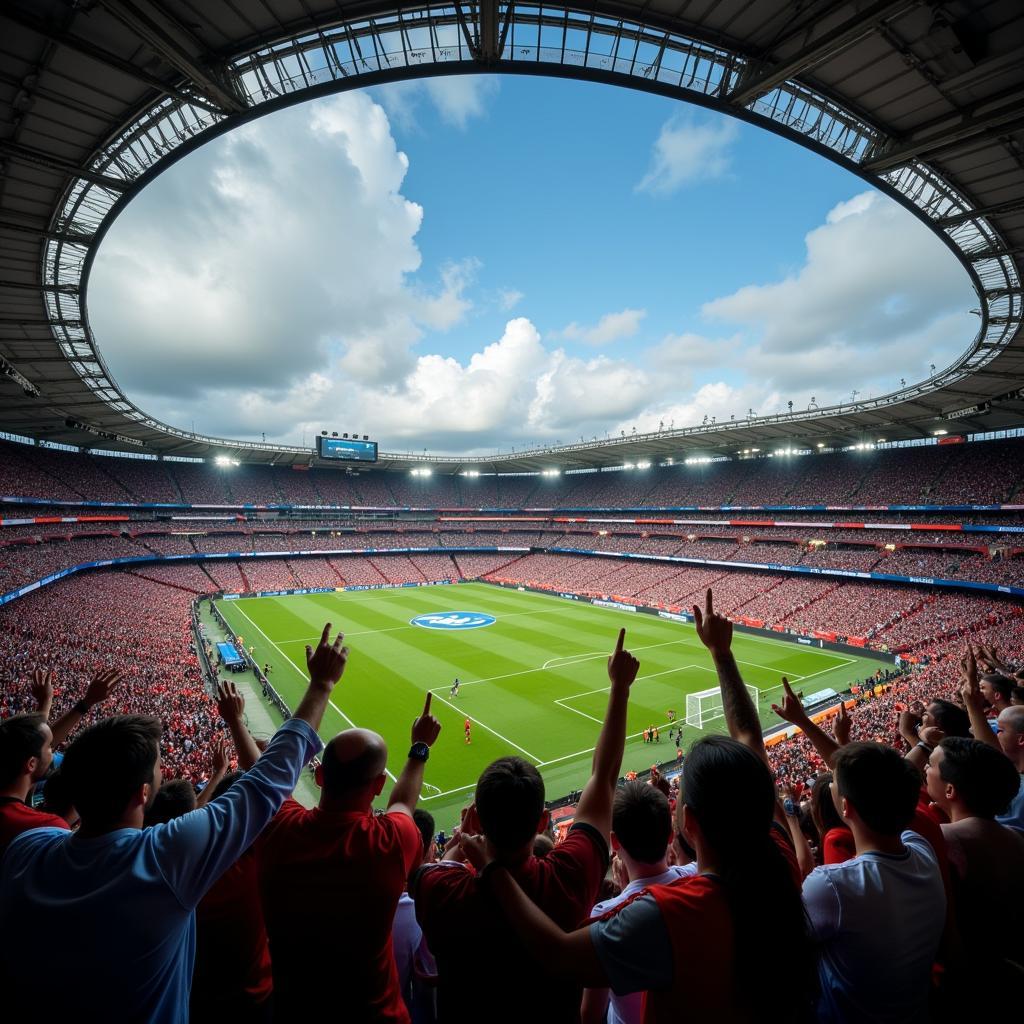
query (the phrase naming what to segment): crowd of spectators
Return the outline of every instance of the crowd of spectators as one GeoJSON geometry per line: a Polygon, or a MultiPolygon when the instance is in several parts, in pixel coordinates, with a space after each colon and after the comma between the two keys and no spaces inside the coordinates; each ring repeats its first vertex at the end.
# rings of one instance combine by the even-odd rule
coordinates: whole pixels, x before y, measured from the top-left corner
{"type": "Polygon", "coordinates": [[[29,685],[35,668],[55,674],[54,713],[64,713],[76,703],[93,673],[109,669],[116,670],[124,680],[105,705],[106,712],[158,715],[165,727],[162,755],[169,772],[198,781],[208,773],[208,743],[219,734],[216,712],[207,694],[193,646],[189,608],[195,592],[184,588],[191,577],[173,587],[130,574],[106,572],[68,580],[51,592],[44,588],[0,609],[0,716],[5,717],[33,707],[29,685]]]}
{"type": "Polygon", "coordinates": [[[653,772],[647,783],[621,779],[631,688],[642,668],[620,631],[607,662],[607,708],[597,724],[591,772],[567,827],[553,835],[540,771],[521,757],[503,756],[483,769],[453,836],[435,837],[435,821],[419,807],[425,769],[441,730],[428,694],[411,725],[409,753],[379,812],[372,805],[388,784],[383,737],[366,728],[345,730],[323,745],[316,731],[352,652],[328,622],[316,647],[307,647],[308,686],[293,715],[260,751],[244,724],[244,701],[231,684],[221,684],[215,700],[191,686],[195,662],[181,633],[182,591],[117,573],[65,586],[78,619],[69,631],[43,593],[27,599],[17,620],[0,620],[5,678],[0,726],[0,972],[11,1019],[32,1019],[44,991],[49,1016],[162,1022],[306,1020],[342,1012],[346,1021],[441,1022],[540,1019],[661,1023],[687,1017],[736,1021],[954,1021],[975,1010],[982,984],[986,1016],[1008,1017],[1016,1011],[1024,943],[1014,908],[1024,893],[1024,646],[1020,622],[989,622],[953,653],[905,675],[866,680],[823,731],[785,681],[776,714],[791,735],[770,745],[731,650],[733,626],[715,607],[710,589],[694,608],[696,632],[719,682],[727,736],[706,736],[687,746],[677,786],[653,772]],[[319,806],[306,810],[289,795],[316,754],[319,806]],[[310,977],[319,956],[329,956],[326,978],[310,977]],[[66,744],[59,770],[52,772],[53,747],[66,744]]]}
{"type": "Polygon", "coordinates": [[[1023,479],[1019,441],[993,442],[743,460],[595,473],[568,473],[560,477],[473,477],[440,473],[426,477],[379,471],[346,473],[334,468],[312,468],[300,473],[290,467],[249,464],[227,467],[197,463],[98,456],[9,443],[0,443],[0,495],[76,500],[181,502],[218,505],[242,503],[434,508],[555,508],[796,504],[989,504],[1010,501],[1023,479]]]}

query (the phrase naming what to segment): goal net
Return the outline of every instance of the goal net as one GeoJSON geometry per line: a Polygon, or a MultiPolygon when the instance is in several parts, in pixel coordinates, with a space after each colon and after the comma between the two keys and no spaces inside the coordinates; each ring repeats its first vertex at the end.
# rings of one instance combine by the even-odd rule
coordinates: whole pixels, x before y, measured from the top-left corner
{"type": "MultiPolygon", "coordinates": [[[[706,729],[711,723],[724,718],[724,712],[721,691],[717,687],[686,695],[686,724],[697,729],[706,729]]],[[[751,684],[745,684],[756,708],[759,704],[759,689],[751,684]]]]}

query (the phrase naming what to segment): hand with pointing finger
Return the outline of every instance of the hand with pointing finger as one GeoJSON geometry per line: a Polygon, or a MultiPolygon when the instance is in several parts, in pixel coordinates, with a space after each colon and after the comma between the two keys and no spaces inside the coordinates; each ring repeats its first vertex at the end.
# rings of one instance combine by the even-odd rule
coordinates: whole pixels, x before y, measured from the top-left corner
{"type": "Polygon", "coordinates": [[[809,719],[801,702],[793,692],[787,678],[782,676],[782,686],[784,695],[782,705],[773,704],[772,709],[780,718],[794,725],[800,725],[809,719]]]}
{"type": "Polygon", "coordinates": [[[330,640],[331,623],[327,622],[324,627],[321,638],[315,651],[306,644],[306,658],[311,684],[331,691],[344,672],[350,650],[343,645],[344,634],[340,631],[332,644],[330,640]]]}
{"type": "Polygon", "coordinates": [[[702,642],[714,656],[726,654],[730,651],[733,632],[733,623],[720,613],[714,611],[712,590],[708,588],[703,612],[696,604],[692,608],[697,634],[702,642]]]}
{"type": "Polygon", "coordinates": [[[411,736],[413,744],[420,742],[425,743],[428,747],[433,745],[441,730],[441,725],[438,719],[431,714],[432,693],[428,691],[426,696],[422,714],[413,721],[411,736]]]}
{"type": "Polygon", "coordinates": [[[625,629],[619,631],[615,648],[608,660],[607,672],[613,687],[630,687],[636,678],[640,665],[639,661],[628,650],[624,649],[625,629]]]}

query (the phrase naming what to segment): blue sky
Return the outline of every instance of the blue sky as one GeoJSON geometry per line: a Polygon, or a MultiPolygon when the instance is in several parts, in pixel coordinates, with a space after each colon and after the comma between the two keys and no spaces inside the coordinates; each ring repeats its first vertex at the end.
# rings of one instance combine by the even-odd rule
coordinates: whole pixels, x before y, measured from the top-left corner
{"type": "Polygon", "coordinates": [[[943,246],[905,211],[823,158],[757,128],[664,98],[594,84],[511,76],[434,79],[345,94],[263,118],[198,150],[153,182],[114,224],[98,255],[88,293],[91,323],[115,376],[144,409],[176,425],[221,435],[307,442],[318,429],[359,427],[389,450],[480,451],[700,420],[701,416],[777,412],[792,398],[796,406],[887,391],[951,361],[968,344],[976,326],[967,278],[943,246]]]}

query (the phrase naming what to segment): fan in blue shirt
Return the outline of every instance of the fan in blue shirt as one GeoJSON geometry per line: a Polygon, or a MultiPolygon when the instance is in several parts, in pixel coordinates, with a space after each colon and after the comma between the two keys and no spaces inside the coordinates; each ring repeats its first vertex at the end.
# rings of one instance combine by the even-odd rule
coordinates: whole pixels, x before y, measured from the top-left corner
{"type": "Polygon", "coordinates": [[[293,718],[280,727],[253,768],[222,796],[202,808],[164,824],[142,829],[143,815],[160,786],[159,719],[141,716],[118,716],[100,721],[80,735],[67,751],[63,768],[83,825],[77,833],[49,828],[26,831],[11,844],[0,866],[0,969],[10,1020],[30,1019],[44,1002],[48,1017],[187,1023],[195,946],[195,906],[220,875],[249,847],[295,787],[302,770],[322,746],[316,731],[334,685],[343,674],[348,655],[340,633],[332,644],[327,623],[316,651],[306,647],[310,684],[293,718]],[[61,985],[51,984],[56,970],[61,985]]]}

